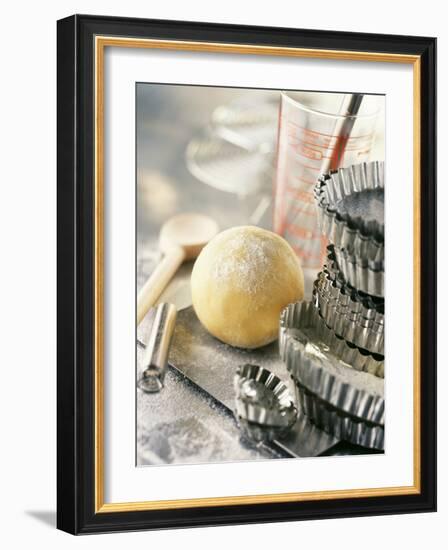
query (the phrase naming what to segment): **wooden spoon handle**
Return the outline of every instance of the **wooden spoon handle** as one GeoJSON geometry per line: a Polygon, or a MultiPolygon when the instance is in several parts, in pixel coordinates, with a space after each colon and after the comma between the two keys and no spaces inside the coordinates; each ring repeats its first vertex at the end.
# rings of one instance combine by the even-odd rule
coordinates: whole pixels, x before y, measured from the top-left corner
{"type": "Polygon", "coordinates": [[[179,247],[173,247],[166,252],[163,259],[157,266],[140,291],[137,298],[137,327],[148,311],[155,303],[168,283],[176,272],[185,258],[185,253],[183,249],[179,247]]]}

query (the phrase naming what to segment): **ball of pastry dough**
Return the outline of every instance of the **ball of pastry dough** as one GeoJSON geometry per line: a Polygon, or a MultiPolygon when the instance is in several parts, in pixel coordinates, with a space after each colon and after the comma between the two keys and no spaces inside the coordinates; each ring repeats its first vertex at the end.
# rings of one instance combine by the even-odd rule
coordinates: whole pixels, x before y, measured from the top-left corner
{"type": "Polygon", "coordinates": [[[241,226],[226,230],[214,237],[203,249],[195,262],[191,279],[192,300],[195,311],[202,324],[213,336],[230,345],[243,348],[257,348],[274,341],[278,335],[280,313],[287,304],[303,299],[304,289],[303,273],[298,259],[289,244],[279,235],[257,227],[249,226],[241,226]]]}

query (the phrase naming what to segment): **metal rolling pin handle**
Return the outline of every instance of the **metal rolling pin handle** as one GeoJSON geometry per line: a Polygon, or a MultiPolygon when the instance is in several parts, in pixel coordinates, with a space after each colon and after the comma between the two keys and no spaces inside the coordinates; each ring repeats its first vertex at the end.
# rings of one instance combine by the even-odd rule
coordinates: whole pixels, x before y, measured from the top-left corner
{"type": "Polygon", "coordinates": [[[171,341],[174,330],[177,312],[176,308],[173,304],[161,303],[157,307],[148,343],[144,352],[143,363],[145,369],[141,377],[138,381],[138,387],[143,391],[149,393],[154,393],[158,392],[163,388],[165,375],[167,366],[168,355],[171,341]]]}

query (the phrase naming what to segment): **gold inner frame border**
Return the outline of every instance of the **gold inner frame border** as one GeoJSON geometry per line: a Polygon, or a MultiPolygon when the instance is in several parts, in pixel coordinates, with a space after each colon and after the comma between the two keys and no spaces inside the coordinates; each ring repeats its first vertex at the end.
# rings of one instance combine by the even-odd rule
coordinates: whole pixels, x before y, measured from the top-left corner
{"type": "Polygon", "coordinates": [[[95,299],[94,394],[95,398],[94,445],[95,451],[94,482],[95,490],[94,505],[95,513],[102,513],[173,509],[270,503],[292,502],[418,494],[421,492],[421,476],[420,371],[421,367],[420,340],[420,282],[421,262],[420,229],[421,184],[420,177],[421,133],[420,129],[421,111],[420,85],[421,81],[421,56],[377,52],[313,49],[190,41],[127,38],[111,36],[96,36],[94,43],[95,69],[95,176],[95,272],[94,285],[95,299]],[[216,53],[228,53],[374,62],[404,63],[413,65],[413,167],[414,229],[413,240],[414,254],[413,277],[414,316],[413,391],[414,456],[413,485],[407,486],[269,494],[149,501],[104,503],[104,363],[103,350],[104,344],[103,321],[104,291],[104,129],[104,55],[106,47],[137,48],[216,53]]]}

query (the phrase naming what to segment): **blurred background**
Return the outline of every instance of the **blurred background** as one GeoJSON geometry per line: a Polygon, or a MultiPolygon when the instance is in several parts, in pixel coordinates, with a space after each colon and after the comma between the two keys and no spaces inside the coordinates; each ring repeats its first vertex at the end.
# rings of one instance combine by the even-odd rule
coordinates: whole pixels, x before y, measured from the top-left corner
{"type": "MultiPolygon", "coordinates": [[[[174,214],[191,211],[206,213],[217,221],[221,229],[236,225],[251,224],[272,229],[274,216],[274,188],[281,91],[137,83],[137,217],[138,223],[137,256],[142,257],[152,248],[162,223],[174,214]]],[[[326,136],[336,131],[337,122],[312,118],[306,111],[298,120],[305,128],[300,136],[291,137],[291,128],[295,130],[294,112],[288,113],[289,101],[283,111],[281,135],[286,137],[281,143],[280,156],[288,164],[288,147],[301,147],[301,167],[284,164],[289,172],[302,171],[305,180],[312,182],[306,193],[311,198],[314,181],[320,173],[324,159],[312,155],[330,145],[326,136]]],[[[384,160],[384,116],[385,98],[381,96],[364,96],[362,108],[366,112],[374,106],[377,116],[368,121],[368,142],[364,141],[366,122],[357,121],[351,133],[361,133],[361,142],[354,142],[359,138],[353,137],[347,148],[347,164],[364,160],[384,160]],[[360,144],[356,159],[350,151],[355,148],[355,143],[360,144]]],[[[289,95],[313,108],[325,105],[337,112],[343,106],[338,104],[350,94],[295,92],[289,95]]],[[[294,194],[288,196],[288,188],[281,193],[292,203],[303,203],[303,195],[294,183],[294,194]]],[[[276,228],[294,246],[294,235],[276,228]]],[[[314,215],[314,203],[308,206],[314,215]]],[[[306,255],[301,262],[307,268],[306,255]]],[[[304,237],[314,237],[310,231],[304,237]]]]}
{"type": "MultiPolygon", "coordinates": [[[[247,223],[257,204],[257,195],[261,190],[261,182],[255,182],[263,171],[269,172],[270,148],[266,151],[248,150],[231,143],[232,135],[220,137],[223,132],[222,125],[234,115],[233,123],[239,111],[227,113],[225,106],[234,103],[234,109],[243,108],[249,102],[256,108],[260,105],[265,106],[256,129],[264,135],[264,126],[269,128],[267,133],[276,128],[275,118],[278,111],[279,91],[248,90],[205,87],[143,84],[137,84],[137,185],[138,251],[142,248],[153,235],[157,238],[160,226],[168,217],[180,212],[190,211],[203,212],[215,218],[221,228],[247,223]],[[222,124],[217,131],[219,120],[222,124]]],[[[243,138],[248,135],[255,124],[247,124],[247,116],[245,125],[241,123],[234,133],[241,131],[243,138]]],[[[273,134],[267,138],[272,144],[273,134]]]]}

